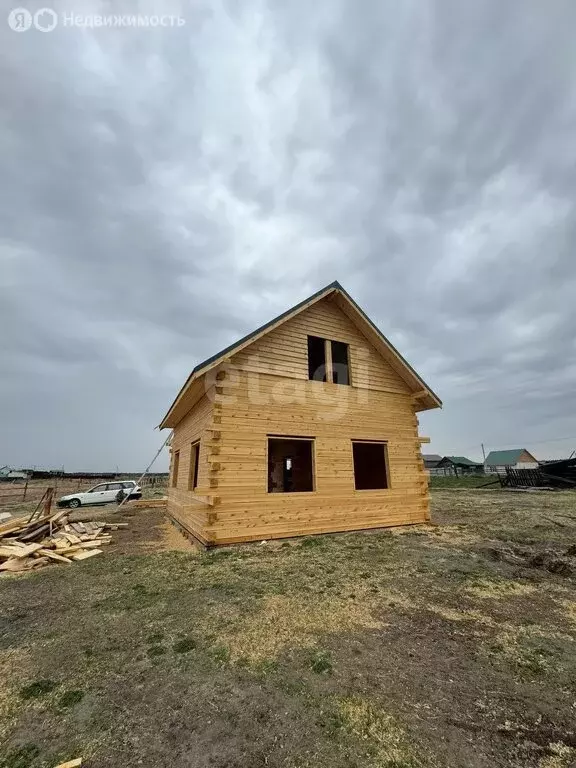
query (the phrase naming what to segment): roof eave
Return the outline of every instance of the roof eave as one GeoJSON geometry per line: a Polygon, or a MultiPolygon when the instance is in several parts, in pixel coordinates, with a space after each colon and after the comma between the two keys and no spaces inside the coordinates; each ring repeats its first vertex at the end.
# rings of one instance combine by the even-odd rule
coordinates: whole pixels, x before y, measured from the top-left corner
{"type": "Polygon", "coordinates": [[[334,281],[328,285],[261,326],[224,349],[195,366],[164,417],[159,425],[160,429],[176,426],[169,423],[169,419],[174,410],[181,400],[192,383],[225,359],[228,354],[239,352],[241,348],[254,340],[260,335],[271,330],[289,318],[292,314],[296,314],[304,309],[308,305],[316,302],[339,290],[343,290],[338,281],[334,281]]]}
{"type": "Polygon", "coordinates": [[[442,401],[391,342],[373,322],[362,309],[340,284],[337,284],[336,293],[340,293],[353,307],[373,331],[384,343],[390,350],[396,358],[399,364],[408,372],[427,394],[430,399],[430,405],[424,408],[420,408],[416,410],[426,410],[438,407],[442,407],[442,401]]]}

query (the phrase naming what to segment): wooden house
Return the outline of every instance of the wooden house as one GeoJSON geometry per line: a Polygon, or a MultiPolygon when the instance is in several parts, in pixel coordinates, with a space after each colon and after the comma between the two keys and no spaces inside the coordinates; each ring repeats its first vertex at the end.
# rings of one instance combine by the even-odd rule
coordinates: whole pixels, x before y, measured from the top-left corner
{"type": "Polygon", "coordinates": [[[211,545],[424,522],[429,520],[429,494],[420,445],[430,440],[419,437],[416,412],[441,406],[441,401],[336,281],[242,339],[195,367],[159,426],[172,429],[168,513],[174,522],[205,545],[211,545]]]}
{"type": "Polygon", "coordinates": [[[444,456],[436,466],[437,474],[451,475],[457,477],[466,474],[484,474],[484,464],[475,462],[463,456],[444,456]]]}
{"type": "Polygon", "coordinates": [[[491,473],[506,474],[506,469],[536,469],[539,465],[538,461],[524,448],[507,450],[491,451],[485,461],[485,469],[487,473],[491,473]]]}
{"type": "Polygon", "coordinates": [[[27,480],[29,476],[26,472],[19,470],[14,470],[7,466],[0,467],[0,481],[11,482],[23,480],[27,480]]]}
{"type": "Polygon", "coordinates": [[[422,458],[424,462],[424,468],[433,475],[438,465],[442,459],[442,456],[435,454],[422,454],[422,458]]]}

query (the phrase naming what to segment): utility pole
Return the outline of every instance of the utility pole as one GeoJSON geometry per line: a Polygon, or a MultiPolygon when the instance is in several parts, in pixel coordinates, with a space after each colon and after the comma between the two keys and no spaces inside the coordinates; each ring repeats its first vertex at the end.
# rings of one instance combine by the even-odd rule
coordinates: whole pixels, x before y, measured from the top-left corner
{"type": "Polygon", "coordinates": [[[483,455],[483,461],[485,464],[486,458],[485,451],[483,442],[482,444],[481,442],[481,446],[483,455]]]}
{"type": "MultiPolygon", "coordinates": [[[[138,486],[142,480],[149,471],[152,466],[155,462],[158,457],[173,435],[173,431],[171,430],[163,443],[148,466],[147,467],[137,481],[138,486]]],[[[129,497],[127,493],[117,506],[117,510],[126,502],[129,497]]]]}

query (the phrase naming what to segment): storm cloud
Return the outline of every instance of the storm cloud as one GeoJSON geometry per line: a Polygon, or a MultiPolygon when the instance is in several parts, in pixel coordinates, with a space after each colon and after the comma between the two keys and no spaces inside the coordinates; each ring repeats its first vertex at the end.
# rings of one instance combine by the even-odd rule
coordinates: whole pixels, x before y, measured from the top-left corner
{"type": "MultiPolygon", "coordinates": [[[[134,471],[146,465],[164,437],[154,429],[195,364],[331,281],[338,279],[444,401],[444,410],[421,415],[421,432],[432,436],[431,452],[481,457],[480,448],[527,447],[539,458],[565,455],[576,447],[576,89],[575,6],[571,0],[480,0],[474,4],[453,0],[354,2],[251,0],[245,2],[99,3],[52,3],[62,22],[51,32],[15,32],[0,18],[0,464],[134,471]],[[185,20],[182,26],[145,28],[63,26],[63,14],[173,14],[185,20]]],[[[28,4],[32,13],[46,3],[28,4]]]]}

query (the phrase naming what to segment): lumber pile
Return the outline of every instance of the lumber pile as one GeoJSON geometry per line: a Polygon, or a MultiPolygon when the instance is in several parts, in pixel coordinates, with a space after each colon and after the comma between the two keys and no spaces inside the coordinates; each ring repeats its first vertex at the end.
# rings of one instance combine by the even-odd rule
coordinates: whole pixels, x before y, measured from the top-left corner
{"type": "Polygon", "coordinates": [[[110,543],[112,537],[109,531],[128,525],[121,523],[108,523],[96,521],[68,523],[68,510],[61,510],[53,514],[33,519],[14,521],[0,525],[0,572],[14,572],[31,570],[53,563],[71,564],[75,561],[81,561],[102,553],[102,547],[110,543]]]}

